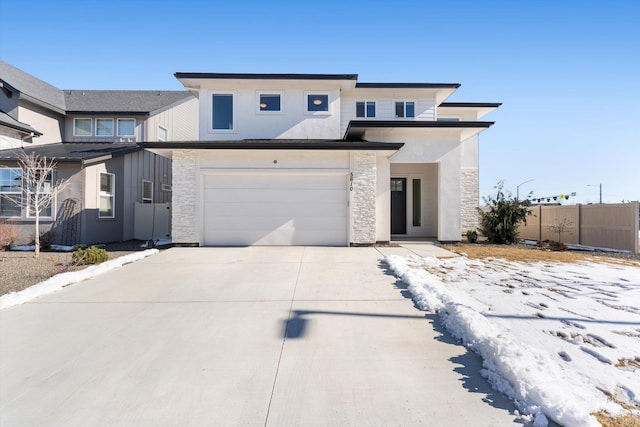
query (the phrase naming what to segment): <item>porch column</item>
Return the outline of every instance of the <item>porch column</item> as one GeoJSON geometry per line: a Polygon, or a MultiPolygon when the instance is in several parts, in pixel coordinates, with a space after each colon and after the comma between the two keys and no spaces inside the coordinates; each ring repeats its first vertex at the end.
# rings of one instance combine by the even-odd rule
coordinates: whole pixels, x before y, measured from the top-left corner
{"type": "Polygon", "coordinates": [[[196,183],[197,157],[195,150],[174,150],[172,161],[172,240],[175,244],[192,245],[197,245],[199,242],[196,223],[197,215],[197,187],[196,183]]]}
{"type": "Polygon", "coordinates": [[[375,243],[376,237],[376,153],[367,151],[358,151],[351,154],[350,188],[351,214],[352,223],[351,232],[351,243],[356,245],[363,244],[371,244],[375,243]]]}

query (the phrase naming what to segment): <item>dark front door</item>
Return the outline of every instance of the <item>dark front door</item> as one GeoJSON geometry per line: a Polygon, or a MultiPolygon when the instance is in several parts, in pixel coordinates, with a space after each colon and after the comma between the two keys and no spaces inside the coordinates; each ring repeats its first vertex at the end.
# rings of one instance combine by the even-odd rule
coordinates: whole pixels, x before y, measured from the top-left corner
{"type": "Polygon", "coordinates": [[[391,196],[391,234],[406,234],[406,178],[391,178],[390,184],[391,196]]]}

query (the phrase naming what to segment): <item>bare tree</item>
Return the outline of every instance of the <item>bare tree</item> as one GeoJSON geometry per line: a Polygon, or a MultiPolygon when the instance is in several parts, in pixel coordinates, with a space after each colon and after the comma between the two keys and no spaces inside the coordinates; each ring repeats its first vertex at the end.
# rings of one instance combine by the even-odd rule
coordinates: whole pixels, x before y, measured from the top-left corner
{"type": "Polygon", "coordinates": [[[565,217],[560,221],[556,220],[556,222],[552,225],[547,226],[547,229],[551,232],[558,234],[558,242],[562,243],[562,236],[564,232],[571,234],[570,228],[574,225],[572,221],[565,217]]]}
{"type": "Polygon", "coordinates": [[[53,203],[57,197],[69,184],[68,180],[62,180],[53,181],[55,169],[57,165],[55,161],[44,156],[42,157],[34,152],[28,153],[22,151],[18,156],[18,164],[22,170],[21,183],[22,197],[19,199],[7,197],[9,195],[2,195],[11,202],[15,203],[27,211],[27,215],[33,215],[35,219],[35,257],[38,258],[40,253],[40,216],[42,211],[50,207],[53,209],[53,203]]]}

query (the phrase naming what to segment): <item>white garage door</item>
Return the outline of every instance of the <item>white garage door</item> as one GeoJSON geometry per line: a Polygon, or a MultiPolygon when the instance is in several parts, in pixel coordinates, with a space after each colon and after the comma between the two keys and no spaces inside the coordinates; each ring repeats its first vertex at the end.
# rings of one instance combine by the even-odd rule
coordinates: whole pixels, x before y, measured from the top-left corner
{"type": "Polygon", "coordinates": [[[247,173],[216,175],[204,175],[204,244],[226,246],[263,245],[324,245],[347,246],[347,173],[247,173]]]}

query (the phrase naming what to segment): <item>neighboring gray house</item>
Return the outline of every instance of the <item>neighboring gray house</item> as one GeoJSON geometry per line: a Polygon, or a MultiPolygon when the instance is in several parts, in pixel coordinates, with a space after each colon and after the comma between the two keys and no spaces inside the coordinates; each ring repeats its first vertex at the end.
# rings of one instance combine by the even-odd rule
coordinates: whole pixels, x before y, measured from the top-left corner
{"type": "Polygon", "coordinates": [[[193,139],[197,136],[197,100],[187,91],[160,91],[60,90],[4,62],[0,62],[0,195],[0,221],[9,221],[20,230],[20,244],[32,239],[34,220],[25,209],[21,209],[9,199],[19,195],[22,171],[18,170],[16,159],[20,152],[33,152],[56,160],[58,167],[52,179],[69,179],[70,184],[41,218],[42,230],[54,229],[58,243],[68,244],[119,241],[132,239],[134,234],[134,203],[165,203],[171,201],[171,161],[139,148],[139,141],[167,141],[174,138],[193,139]]]}

